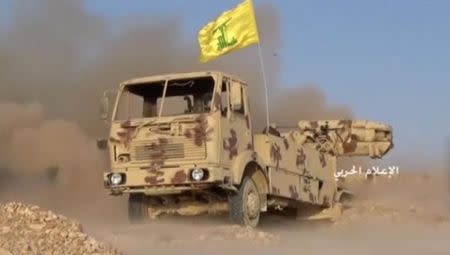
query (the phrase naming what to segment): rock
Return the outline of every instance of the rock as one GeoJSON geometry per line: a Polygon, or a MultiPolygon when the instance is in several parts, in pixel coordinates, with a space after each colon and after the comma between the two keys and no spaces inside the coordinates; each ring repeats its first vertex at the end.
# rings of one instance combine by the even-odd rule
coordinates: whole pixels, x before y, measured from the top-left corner
{"type": "Polygon", "coordinates": [[[30,223],[29,228],[33,230],[38,231],[42,230],[45,226],[44,224],[31,224],[30,223]]]}
{"type": "Polygon", "coordinates": [[[12,255],[10,252],[2,248],[0,248],[0,255],[12,255]]]}
{"type": "Polygon", "coordinates": [[[11,228],[6,226],[2,227],[2,231],[1,229],[2,234],[6,234],[10,232],[11,228]]]}

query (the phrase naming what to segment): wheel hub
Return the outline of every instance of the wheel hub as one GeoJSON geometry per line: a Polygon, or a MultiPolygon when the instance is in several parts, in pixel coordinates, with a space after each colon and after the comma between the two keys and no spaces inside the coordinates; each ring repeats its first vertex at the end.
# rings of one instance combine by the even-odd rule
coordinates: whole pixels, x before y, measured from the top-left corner
{"type": "Polygon", "coordinates": [[[259,200],[258,196],[255,191],[250,191],[247,197],[247,204],[246,202],[247,211],[249,218],[257,218],[260,207],[259,209],[259,200]]]}

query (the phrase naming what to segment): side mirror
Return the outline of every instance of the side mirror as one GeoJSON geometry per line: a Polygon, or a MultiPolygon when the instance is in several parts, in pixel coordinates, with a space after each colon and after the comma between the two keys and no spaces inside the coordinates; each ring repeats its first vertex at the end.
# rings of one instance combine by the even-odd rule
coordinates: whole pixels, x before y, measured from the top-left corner
{"type": "Polygon", "coordinates": [[[105,150],[107,147],[107,140],[105,139],[98,139],[97,142],[97,148],[101,150],[105,150]]]}
{"type": "Polygon", "coordinates": [[[100,114],[101,119],[106,121],[108,119],[109,113],[109,97],[108,99],[107,95],[103,95],[103,96],[100,101],[100,114]]]}
{"type": "Polygon", "coordinates": [[[233,110],[233,111],[241,109],[243,105],[242,94],[242,89],[240,84],[238,83],[232,82],[230,86],[230,98],[231,110],[233,110]]]}

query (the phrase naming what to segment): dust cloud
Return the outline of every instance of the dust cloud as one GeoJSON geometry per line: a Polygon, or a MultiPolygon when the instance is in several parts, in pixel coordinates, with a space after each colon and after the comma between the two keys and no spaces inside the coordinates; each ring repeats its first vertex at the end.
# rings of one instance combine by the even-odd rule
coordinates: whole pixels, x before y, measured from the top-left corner
{"type": "Polygon", "coordinates": [[[75,175],[83,175],[90,174],[87,172],[74,171],[81,163],[92,166],[89,168],[96,168],[100,167],[92,164],[95,159],[100,157],[99,151],[93,146],[94,144],[80,129],[74,122],[70,122],[63,120],[47,120],[43,119],[43,109],[41,105],[36,103],[30,104],[20,105],[12,103],[0,103],[0,115],[7,125],[1,125],[0,130],[2,132],[1,161],[6,167],[22,173],[28,172],[34,174],[38,173],[45,169],[52,167],[70,169],[68,172],[74,172],[72,177],[67,176],[67,180],[59,180],[66,186],[68,181],[78,182],[75,175]],[[87,155],[92,155],[91,160],[87,155]]]}
{"type": "MultiPolygon", "coordinates": [[[[13,4],[11,25],[0,37],[0,85],[0,100],[6,100],[22,103],[37,101],[42,104],[51,118],[57,118],[75,122],[90,135],[99,135],[105,133],[105,127],[98,120],[98,100],[104,90],[110,88],[116,88],[119,82],[130,78],[155,74],[199,70],[222,70],[239,75],[250,84],[252,91],[251,101],[255,114],[254,118],[258,128],[262,130],[264,112],[263,89],[255,47],[242,50],[237,54],[231,54],[208,64],[201,65],[198,61],[198,48],[195,35],[187,39],[182,36],[182,17],[169,16],[161,17],[131,17],[119,25],[109,23],[103,18],[88,12],[81,1],[42,0],[37,5],[19,1],[13,4]]],[[[283,46],[280,37],[280,17],[276,9],[269,3],[257,4],[257,13],[263,44],[271,102],[275,107],[273,113],[275,119],[280,118],[277,114],[276,105],[286,102],[287,95],[293,92],[304,99],[311,95],[315,96],[318,100],[295,100],[299,105],[292,105],[295,112],[299,109],[323,109],[308,117],[342,117],[340,110],[325,104],[325,97],[317,86],[312,86],[304,91],[291,90],[287,94],[277,95],[281,87],[280,81],[280,58],[273,55],[283,46]]],[[[292,119],[307,117],[300,115],[288,117],[292,119]]]]}
{"type": "Polygon", "coordinates": [[[42,205],[60,211],[67,212],[71,215],[86,215],[94,213],[100,213],[99,207],[86,207],[80,208],[79,204],[101,202],[102,206],[113,206],[114,201],[105,194],[102,184],[102,173],[107,167],[105,154],[96,148],[95,140],[88,136],[81,130],[79,125],[72,121],[49,119],[42,105],[38,103],[22,104],[2,102],[0,106],[0,118],[5,121],[0,124],[0,138],[2,142],[0,146],[0,201],[17,200],[42,205]]]}
{"type": "Polygon", "coordinates": [[[178,254],[182,252],[201,254],[228,254],[232,253],[243,254],[297,254],[301,252],[309,254],[402,254],[449,254],[448,237],[450,233],[450,210],[445,195],[445,180],[437,176],[425,176],[415,173],[402,175],[394,179],[379,178],[364,184],[365,189],[360,190],[359,195],[353,202],[351,207],[344,210],[341,218],[337,222],[319,221],[304,221],[273,214],[263,215],[260,225],[257,230],[247,230],[228,225],[227,216],[165,217],[139,225],[130,225],[118,222],[113,226],[102,228],[94,223],[88,225],[88,231],[118,248],[131,254],[147,254],[151,251],[167,254],[178,254]]]}
{"type": "MultiPolygon", "coordinates": [[[[99,173],[107,168],[103,154],[94,149],[95,137],[105,136],[107,128],[98,118],[98,100],[105,89],[116,88],[119,82],[129,78],[162,73],[210,69],[221,70],[240,75],[250,84],[254,126],[256,130],[262,130],[264,125],[263,88],[259,68],[256,61],[256,48],[243,49],[237,54],[231,54],[205,65],[198,64],[198,51],[194,36],[188,40],[182,37],[182,20],[176,16],[130,18],[117,28],[106,20],[87,11],[82,1],[43,0],[33,4],[22,1],[13,3],[10,26],[0,34],[0,99],[2,119],[0,134],[5,142],[0,147],[0,166],[18,173],[34,173],[52,171],[59,173],[56,182],[63,186],[83,182],[85,187],[99,186],[99,173]]],[[[271,100],[273,120],[282,124],[296,125],[287,120],[351,117],[351,110],[345,107],[328,106],[324,95],[316,85],[280,92],[280,59],[272,54],[281,48],[279,12],[269,3],[262,3],[256,7],[262,37],[271,100]]],[[[71,191],[76,193],[76,187],[71,191]]]]}

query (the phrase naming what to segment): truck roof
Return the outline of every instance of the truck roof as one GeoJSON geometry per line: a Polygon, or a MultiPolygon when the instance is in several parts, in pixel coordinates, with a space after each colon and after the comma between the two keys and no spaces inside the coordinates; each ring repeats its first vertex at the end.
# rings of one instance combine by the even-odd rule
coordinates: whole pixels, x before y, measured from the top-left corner
{"type": "Polygon", "coordinates": [[[207,76],[218,76],[220,75],[228,77],[232,79],[241,83],[246,84],[246,82],[234,75],[219,71],[198,71],[196,72],[174,73],[163,74],[143,77],[131,79],[125,81],[121,83],[121,86],[137,84],[149,83],[168,79],[176,79],[191,78],[207,76]]]}

